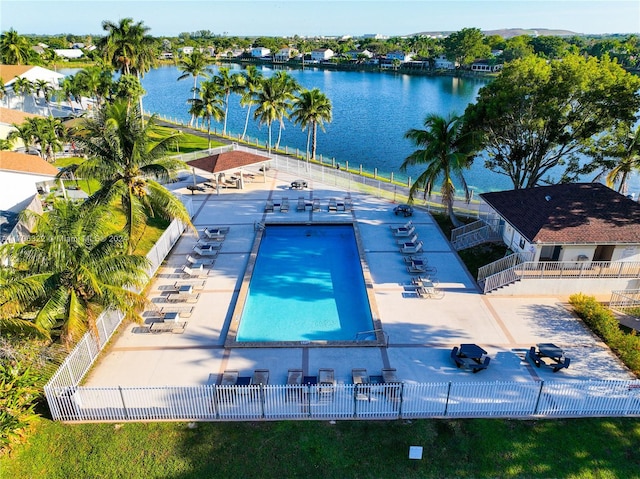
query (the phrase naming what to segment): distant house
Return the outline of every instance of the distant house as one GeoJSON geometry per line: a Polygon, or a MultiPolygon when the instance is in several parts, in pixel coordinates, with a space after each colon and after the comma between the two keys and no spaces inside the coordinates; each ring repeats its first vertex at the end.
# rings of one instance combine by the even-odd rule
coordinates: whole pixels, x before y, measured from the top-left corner
{"type": "Polygon", "coordinates": [[[396,60],[400,61],[402,63],[408,62],[412,60],[415,55],[414,53],[407,53],[400,51],[393,51],[386,54],[386,59],[391,61],[396,60]]]}
{"type": "Polygon", "coordinates": [[[159,59],[164,60],[173,59],[173,53],[171,52],[161,52],[158,57],[159,59]]]}
{"type": "Polygon", "coordinates": [[[609,292],[614,289],[640,288],[640,204],[598,183],[575,183],[487,193],[480,195],[489,207],[488,215],[474,226],[463,227],[460,234],[452,231],[452,243],[457,250],[486,241],[502,240],[514,254],[486,267],[480,268],[478,280],[487,292],[510,285],[512,294],[538,294],[547,293],[568,294],[581,291],[593,294],[609,292]],[[564,280],[555,283],[551,280],[564,280]]]}
{"type": "Polygon", "coordinates": [[[82,50],[78,48],[72,48],[68,49],[54,49],[55,54],[62,58],[71,59],[76,59],[80,58],[85,55],[82,50]]]}
{"type": "MultiPolygon", "coordinates": [[[[29,118],[36,118],[38,115],[28,113],[18,110],[0,107],[0,139],[6,140],[10,132],[17,129],[12,125],[20,125],[25,122],[29,118]]],[[[24,148],[24,145],[20,139],[13,143],[13,149],[24,148]]]]}
{"type": "Polygon", "coordinates": [[[320,62],[325,61],[330,59],[334,56],[334,52],[328,48],[323,48],[317,49],[312,50],[311,55],[311,60],[313,61],[320,62]]]}
{"type": "Polygon", "coordinates": [[[274,61],[279,62],[287,62],[298,54],[298,52],[295,48],[287,47],[279,50],[274,56],[274,61]]]}
{"type": "Polygon", "coordinates": [[[194,47],[192,46],[184,46],[186,47],[182,47],[178,48],[178,52],[182,54],[183,55],[187,55],[187,56],[192,54],[194,50],[194,47]]]}
{"type": "Polygon", "coordinates": [[[267,56],[271,54],[271,50],[269,48],[263,47],[253,47],[250,52],[252,57],[257,58],[261,58],[267,56]]]}
{"type": "Polygon", "coordinates": [[[487,61],[481,60],[472,63],[471,68],[472,71],[483,72],[487,72],[491,73],[500,71],[503,67],[503,64],[491,64],[487,61]]]}
{"type": "Polygon", "coordinates": [[[434,59],[434,68],[436,69],[453,70],[457,67],[457,63],[449,60],[443,55],[440,56],[434,59]]]}
{"type": "Polygon", "coordinates": [[[362,50],[351,50],[349,51],[344,54],[352,60],[357,60],[361,58],[365,57],[369,59],[373,57],[373,53],[368,50],[369,49],[366,49],[362,50]]]}

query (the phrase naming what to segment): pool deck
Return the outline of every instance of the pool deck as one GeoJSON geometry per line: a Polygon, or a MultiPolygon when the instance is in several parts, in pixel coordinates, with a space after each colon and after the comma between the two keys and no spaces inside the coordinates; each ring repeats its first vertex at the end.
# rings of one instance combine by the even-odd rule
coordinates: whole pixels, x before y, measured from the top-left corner
{"type": "MultiPolygon", "coordinates": [[[[149,299],[160,307],[173,305],[193,309],[183,334],[143,334],[145,326],[133,324],[122,326],[84,382],[85,386],[150,386],[211,384],[218,382],[223,371],[229,369],[239,370],[241,376],[250,376],[254,369],[270,369],[270,384],[285,384],[288,368],[302,368],[305,374],[316,375],[319,368],[333,368],[338,383],[350,383],[352,368],[366,368],[371,375],[379,375],[382,368],[396,368],[399,380],[415,383],[461,381],[465,382],[612,379],[635,379],[620,361],[570,311],[564,298],[539,296],[513,297],[482,295],[430,215],[419,208],[411,219],[424,246],[422,254],[438,271],[436,276],[445,295],[442,299],[420,299],[409,286],[411,278],[388,226],[402,224],[407,219],[393,215],[393,204],[386,200],[313,181],[306,190],[289,189],[293,176],[270,169],[266,182],[258,175],[241,190],[231,189],[191,195],[195,213],[194,224],[200,232],[206,226],[229,226],[230,230],[210,271],[195,303],[167,303],[167,291],[182,277],[181,268],[198,238],[193,231],[187,230],[158,271],[148,292],[149,299]],[[388,347],[337,347],[225,348],[224,343],[255,235],[255,224],[264,221],[316,222],[357,221],[372,279],[375,298],[383,329],[389,340],[388,347]],[[552,342],[563,348],[572,361],[570,367],[554,374],[550,370],[533,368],[523,357],[529,347],[543,342],[552,342]],[[476,374],[455,367],[450,358],[450,349],[463,343],[475,343],[483,347],[492,359],[489,368],[476,374]],[[329,198],[343,198],[350,195],[353,205],[352,212],[328,212],[329,198]],[[263,213],[267,199],[289,198],[289,212],[263,213]],[[321,211],[295,211],[299,196],[320,199],[321,211]]],[[[186,194],[189,181],[172,184],[170,188],[186,194]]]]}

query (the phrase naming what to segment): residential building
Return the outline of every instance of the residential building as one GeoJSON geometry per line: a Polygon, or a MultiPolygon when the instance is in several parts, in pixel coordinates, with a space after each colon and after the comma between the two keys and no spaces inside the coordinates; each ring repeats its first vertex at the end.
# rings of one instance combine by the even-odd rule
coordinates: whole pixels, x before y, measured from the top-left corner
{"type": "Polygon", "coordinates": [[[330,49],[326,48],[322,48],[320,49],[316,49],[312,50],[311,55],[311,60],[316,62],[320,62],[325,61],[330,59],[334,56],[334,52],[330,49]]]}
{"type": "Polygon", "coordinates": [[[434,59],[434,68],[436,69],[453,70],[458,66],[457,62],[454,62],[447,59],[444,55],[440,55],[440,56],[434,59]]]}
{"type": "Polygon", "coordinates": [[[80,58],[84,56],[84,54],[82,50],[78,48],[70,48],[68,49],[54,49],[55,54],[62,58],[71,59],[76,59],[80,58]]]}
{"type": "Polygon", "coordinates": [[[399,51],[393,51],[386,54],[386,59],[391,61],[392,63],[393,61],[394,60],[398,60],[403,63],[411,61],[415,55],[414,53],[407,53],[397,50],[399,51]]]}
{"type": "MultiPolygon", "coordinates": [[[[28,95],[16,94],[13,90],[13,85],[18,77],[25,78],[33,83],[39,80],[45,80],[55,89],[59,89],[59,83],[64,77],[64,75],[48,69],[39,66],[27,65],[8,65],[0,64],[0,78],[5,85],[6,93],[5,97],[2,101],[4,106],[11,109],[18,109],[26,112],[45,116],[49,116],[49,107],[52,105],[47,105],[42,98],[37,98],[33,95],[28,95]]],[[[67,116],[70,112],[52,108],[52,112],[54,116],[67,116]]]]}
{"type": "Polygon", "coordinates": [[[251,50],[251,56],[255,58],[261,58],[267,56],[271,54],[271,50],[269,48],[263,47],[253,47],[251,50]]]}
{"type": "Polygon", "coordinates": [[[274,56],[274,61],[279,62],[287,62],[298,54],[298,52],[295,48],[287,47],[279,50],[274,56]]]}
{"type": "Polygon", "coordinates": [[[491,73],[501,71],[504,65],[500,63],[492,64],[485,60],[480,60],[472,63],[471,68],[472,71],[483,72],[487,72],[491,73]]]}

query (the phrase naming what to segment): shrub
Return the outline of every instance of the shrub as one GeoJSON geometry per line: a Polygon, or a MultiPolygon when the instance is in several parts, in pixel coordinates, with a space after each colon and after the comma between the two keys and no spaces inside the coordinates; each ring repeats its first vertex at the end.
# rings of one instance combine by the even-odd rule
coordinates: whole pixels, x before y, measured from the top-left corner
{"type": "Polygon", "coordinates": [[[640,375],[640,337],[635,334],[635,331],[629,334],[624,332],[620,327],[618,321],[612,312],[596,301],[594,297],[581,294],[575,294],[570,297],[569,301],[577,315],[586,323],[589,328],[601,338],[636,375],[640,375]]]}

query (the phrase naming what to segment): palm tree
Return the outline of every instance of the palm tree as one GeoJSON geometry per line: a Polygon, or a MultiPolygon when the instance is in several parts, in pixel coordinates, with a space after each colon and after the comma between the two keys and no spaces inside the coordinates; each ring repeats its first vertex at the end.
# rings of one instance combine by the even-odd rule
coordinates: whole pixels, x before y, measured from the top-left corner
{"type": "Polygon", "coordinates": [[[1,77],[0,80],[0,100],[4,100],[6,98],[7,90],[6,92],[6,87],[3,79],[1,77]]]}
{"type": "Polygon", "coordinates": [[[26,151],[28,152],[31,146],[35,146],[35,132],[34,128],[35,126],[34,122],[28,120],[34,120],[34,118],[31,118],[21,124],[12,124],[14,129],[9,132],[7,136],[7,140],[13,145],[16,140],[21,140],[24,145],[26,151]]]}
{"type": "Polygon", "coordinates": [[[221,134],[226,135],[227,120],[228,114],[229,99],[232,92],[238,93],[244,90],[244,76],[238,73],[230,74],[230,70],[227,68],[220,68],[218,74],[213,78],[213,82],[218,85],[224,96],[223,133],[221,134]]]}
{"type": "Polygon", "coordinates": [[[118,309],[129,319],[143,321],[138,312],[146,302],[145,298],[131,289],[143,287],[147,280],[148,260],[142,256],[123,254],[124,237],[114,233],[109,209],[101,207],[87,208],[86,204],[62,201],[57,201],[52,212],[35,216],[36,236],[22,243],[0,245],[0,258],[12,265],[0,270],[0,325],[22,330],[30,328],[47,337],[51,332],[58,333],[63,343],[69,347],[88,330],[97,336],[96,319],[106,309],[118,309]]]}
{"type": "Polygon", "coordinates": [[[12,85],[13,90],[16,95],[22,96],[22,110],[25,111],[25,107],[26,99],[27,95],[33,91],[33,85],[31,81],[24,77],[17,77],[12,85]]]}
{"type": "Polygon", "coordinates": [[[60,88],[57,92],[58,96],[58,102],[62,98],[67,101],[71,109],[72,113],[75,113],[75,109],[73,103],[74,100],[78,100],[81,96],[79,89],[79,84],[73,75],[65,78],[60,82],[60,88]]]}
{"type": "Polygon", "coordinates": [[[112,103],[108,103],[98,110],[95,117],[85,119],[72,136],[90,158],[77,168],[78,177],[99,180],[102,188],[89,198],[89,203],[110,205],[115,199],[119,200],[126,217],[125,231],[129,252],[133,252],[144,231],[147,218],[157,216],[169,220],[177,219],[192,227],[188,212],[182,203],[156,180],[167,181],[185,166],[183,162],[164,156],[171,147],[179,132],[168,134],[156,125],[155,116],[150,117],[148,123],[143,124],[140,112],[135,104],[129,108],[125,100],[117,100],[112,103]]]}
{"type": "MultiPolygon", "coordinates": [[[[158,63],[154,51],[154,39],[148,33],[149,27],[144,26],[143,22],[133,23],[133,18],[125,18],[120,20],[118,24],[108,21],[102,21],[102,28],[109,33],[102,41],[103,58],[108,61],[124,75],[135,75],[139,80],[153,67],[158,63]]],[[[139,102],[140,112],[144,111],[142,105],[142,96],[140,96],[139,102]]]]}
{"type": "Polygon", "coordinates": [[[437,181],[441,181],[440,186],[442,204],[446,205],[449,216],[455,227],[461,224],[453,212],[453,205],[456,188],[453,181],[455,177],[462,186],[467,201],[470,201],[470,192],[462,172],[471,165],[471,161],[476,150],[475,136],[471,133],[462,133],[462,117],[455,115],[451,115],[447,118],[434,114],[428,114],[424,121],[425,129],[411,129],[406,132],[404,137],[410,140],[419,149],[410,154],[401,165],[400,170],[405,171],[409,166],[420,165],[426,165],[426,169],[422,172],[411,186],[409,193],[409,199],[411,203],[419,189],[424,189],[424,199],[430,194],[437,181]]]}
{"type": "Polygon", "coordinates": [[[260,88],[262,81],[262,74],[257,69],[255,65],[248,65],[244,73],[245,78],[244,83],[244,90],[241,92],[240,105],[247,108],[247,114],[245,119],[245,123],[241,139],[245,138],[252,106],[257,104],[256,95],[260,88]]]}
{"type": "Polygon", "coordinates": [[[18,65],[27,64],[32,52],[31,47],[27,39],[19,34],[13,29],[9,29],[8,31],[1,34],[0,37],[0,63],[7,64],[18,65]]]}
{"type": "Polygon", "coordinates": [[[273,76],[262,81],[261,88],[255,96],[258,107],[254,113],[254,119],[258,119],[260,124],[266,124],[268,128],[268,139],[267,144],[268,152],[270,155],[272,142],[272,123],[279,118],[281,109],[285,108],[282,97],[280,94],[280,89],[277,78],[273,76]]]}
{"type": "Polygon", "coordinates": [[[74,78],[78,85],[77,88],[80,97],[85,93],[95,99],[98,104],[102,104],[104,100],[110,93],[114,86],[114,82],[110,69],[97,66],[93,66],[79,71],[74,78]]]}
{"type": "Polygon", "coordinates": [[[295,100],[292,115],[295,124],[300,124],[303,131],[308,128],[307,145],[307,158],[309,158],[309,140],[312,138],[311,159],[315,159],[316,155],[316,147],[317,127],[320,126],[321,130],[325,132],[324,123],[332,121],[332,105],[330,100],[319,89],[315,88],[311,90],[303,90],[295,100]]]}
{"type": "Polygon", "coordinates": [[[278,115],[279,125],[278,136],[275,147],[277,150],[279,147],[282,131],[284,128],[284,119],[288,118],[291,105],[296,93],[300,88],[300,86],[294,78],[286,72],[280,71],[276,73],[275,77],[279,85],[280,105],[278,109],[278,115]]]}
{"type": "Polygon", "coordinates": [[[601,166],[603,170],[595,177],[596,181],[604,176],[607,186],[611,188],[617,187],[617,191],[626,195],[628,180],[634,171],[640,172],[640,126],[636,126],[635,129],[631,126],[623,124],[610,134],[604,136],[597,141],[598,157],[594,164],[601,166]]]}
{"type": "MultiPolygon", "coordinates": [[[[178,68],[182,73],[177,80],[179,81],[188,78],[189,76],[193,77],[193,99],[195,99],[198,91],[198,79],[201,75],[204,78],[208,78],[209,74],[211,74],[211,70],[208,66],[208,61],[204,54],[202,54],[199,50],[195,50],[191,55],[187,56],[180,60],[178,68]]],[[[188,126],[192,126],[192,125],[196,116],[192,115],[188,126]]]]}
{"type": "Polygon", "coordinates": [[[46,103],[49,115],[52,115],[50,104],[52,94],[54,90],[51,84],[47,80],[39,79],[34,82],[34,91],[37,97],[42,96],[46,103]]]}
{"type": "Polygon", "coordinates": [[[222,95],[223,91],[219,85],[213,81],[206,81],[201,84],[200,94],[200,98],[191,99],[187,102],[191,105],[190,113],[194,114],[198,117],[202,117],[207,124],[208,140],[208,148],[211,149],[211,120],[220,121],[224,116],[222,95]]]}

